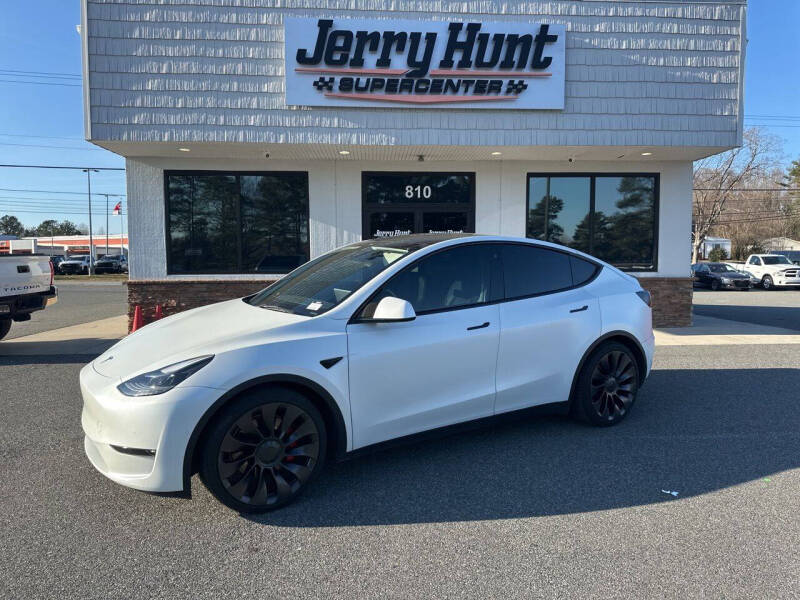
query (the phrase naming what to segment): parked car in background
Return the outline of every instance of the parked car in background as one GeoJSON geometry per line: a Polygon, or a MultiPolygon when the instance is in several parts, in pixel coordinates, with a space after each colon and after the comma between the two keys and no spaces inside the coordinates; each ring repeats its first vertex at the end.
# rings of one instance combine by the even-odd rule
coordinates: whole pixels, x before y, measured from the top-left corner
{"type": "Polygon", "coordinates": [[[152,492],[185,491],[194,472],[221,502],[240,512],[262,512],[287,504],[318,475],[328,457],[342,457],[358,449],[426,431],[542,405],[554,405],[595,426],[611,426],[626,418],[651,367],[654,348],[650,296],[636,278],[585,254],[546,242],[490,236],[415,235],[359,242],[329,252],[301,266],[258,294],[186,311],[154,322],[131,334],[82,369],[80,376],[85,454],[97,470],[117,483],[152,492]]]}
{"type": "Polygon", "coordinates": [[[13,321],[26,321],[31,319],[31,313],[44,309],[57,301],[57,290],[53,284],[53,267],[48,255],[0,255],[0,340],[9,333],[13,321]]]}
{"type": "Polygon", "coordinates": [[[127,260],[124,255],[106,255],[96,261],[95,266],[95,273],[122,273],[128,271],[127,260]]]}
{"type": "Polygon", "coordinates": [[[50,261],[53,265],[55,271],[58,272],[58,268],[59,264],[65,260],[65,259],[64,255],[53,255],[51,256],[50,257],[50,261]]]}
{"type": "Polygon", "coordinates": [[[762,287],[767,290],[777,287],[800,287],[800,268],[789,260],[786,256],[773,254],[755,254],[749,256],[745,263],[745,269],[758,278],[762,287]]]}
{"type": "Polygon", "coordinates": [[[751,276],[736,270],[727,264],[723,263],[699,263],[691,266],[696,283],[702,286],[708,287],[713,290],[728,289],[748,290],[752,287],[751,276]]]}
{"type": "Polygon", "coordinates": [[[59,272],[63,274],[89,274],[90,270],[91,259],[89,255],[76,255],[68,258],[59,264],[59,272]]]}
{"type": "Polygon", "coordinates": [[[782,255],[787,257],[792,263],[796,265],[800,265],[800,250],[774,250],[769,252],[769,254],[774,255],[782,255]]]}

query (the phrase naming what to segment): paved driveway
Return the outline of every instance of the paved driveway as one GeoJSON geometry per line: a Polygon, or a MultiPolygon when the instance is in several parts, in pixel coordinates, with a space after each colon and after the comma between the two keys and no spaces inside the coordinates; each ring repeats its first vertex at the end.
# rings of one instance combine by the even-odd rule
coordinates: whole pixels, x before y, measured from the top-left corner
{"type": "Polygon", "coordinates": [[[766,291],[755,288],[747,292],[737,291],[723,291],[715,292],[704,289],[695,289],[693,300],[695,314],[774,327],[792,329],[800,331],[800,290],[788,289],[766,291]]]}
{"type": "Polygon", "coordinates": [[[87,357],[0,358],[4,417],[0,421],[0,596],[7,598],[444,598],[562,597],[579,598],[791,597],[798,594],[797,575],[800,570],[800,424],[797,346],[659,347],[655,369],[628,421],[612,429],[592,429],[561,418],[530,419],[387,451],[331,467],[297,504],[263,517],[245,518],[222,507],[195,480],[193,501],[135,492],[115,485],[94,471],[83,456],[77,372],[87,357]]]}

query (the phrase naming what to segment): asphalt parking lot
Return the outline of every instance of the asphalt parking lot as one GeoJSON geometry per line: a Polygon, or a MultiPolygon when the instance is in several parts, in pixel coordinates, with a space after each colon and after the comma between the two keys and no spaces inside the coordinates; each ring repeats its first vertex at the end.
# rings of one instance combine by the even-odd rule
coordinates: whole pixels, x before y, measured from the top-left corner
{"type": "MultiPolygon", "coordinates": [[[[797,597],[800,566],[800,430],[799,345],[679,345],[658,347],[653,371],[630,417],[618,427],[597,430],[560,417],[528,418],[380,452],[331,466],[298,502],[282,510],[253,519],[224,509],[194,478],[192,500],[141,493],[115,485],[93,470],[83,454],[77,373],[92,355],[0,356],[0,386],[4,417],[0,422],[0,598],[312,598],[547,597],[578,598],[797,597]]],[[[759,299],[758,292],[697,293],[697,306],[749,306],[735,303],[759,299]]],[[[78,292],[60,306],[74,319],[82,319],[78,292]]],[[[792,293],[763,292],[765,301],[788,299],[792,293]]]]}
{"type": "Polygon", "coordinates": [[[190,598],[557,597],[789,597],[798,593],[800,457],[800,392],[794,384],[800,363],[797,346],[674,347],[658,349],[656,367],[628,421],[608,430],[589,428],[558,417],[531,419],[383,452],[331,467],[297,504],[260,518],[245,518],[220,506],[195,479],[193,500],[144,494],[117,486],[95,472],[83,455],[77,373],[88,357],[0,358],[4,413],[0,428],[3,468],[0,472],[0,595],[4,598],[59,597],[102,598],[190,598]]]}
{"type": "Polygon", "coordinates": [[[693,300],[694,314],[775,327],[780,327],[800,331],[800,289],[780,289],[765,291],[757,288],[747,291],[721,291],[715,292],[705,289],[695,289],[693,300]]]}
{"type": "Polygon", "coordinates": [[[14,323],[6,339],[11,339],[69,326],[81,324],[105,318],[124,314],[127,309],[127,287],[120,281],[104,282],[56,281],[59,293],[59,301],[47,309],[33,313],[30,321],[14,323]]]}

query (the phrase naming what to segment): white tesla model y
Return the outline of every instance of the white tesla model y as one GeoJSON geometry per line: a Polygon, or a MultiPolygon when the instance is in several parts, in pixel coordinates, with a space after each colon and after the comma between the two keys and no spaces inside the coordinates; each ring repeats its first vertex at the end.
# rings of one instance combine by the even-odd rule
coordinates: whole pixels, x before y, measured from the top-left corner
{"type": "Polygon", "coordinates": [[[358,449],[426,431],[546,404],[556,404],[588,423],[603,426],[619,423],[630,411],[651,366],[654,346],[649,295],[635,278],[585,254],[546,242],[481,235],[450,236],[422,235],[367,241],[348,245],[313,260],[253,296],[202,307],[157,321],[128,336],[80,371],[86,452],[93,465],[108,478],[136,489],[161,492],[189,491],[191,476],[196,473],[221,502],[241,512],[260,512],[287,504],[313,480],[329,458],[341,458],[358,449]]]}

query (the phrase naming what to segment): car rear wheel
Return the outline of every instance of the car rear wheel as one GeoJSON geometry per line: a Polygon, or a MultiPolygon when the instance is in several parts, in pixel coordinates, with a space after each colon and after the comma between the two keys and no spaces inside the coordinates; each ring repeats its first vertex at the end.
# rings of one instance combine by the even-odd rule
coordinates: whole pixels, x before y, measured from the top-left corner
{"type": "Polygon", "coordinates": [[[773,289],[774,285],[773,280],[770,275],[765,275],[762,280],[762,286],[764,290],[768,290],[773,289]]]}
{"type": "Polygon", "coordinates": [[[324,422],[319,412],[309,399],[295,390],[277,386],[271,386],[249,391],[223,410],[221,415],[214,421],[203,450],[200,472],[201,479],[220,502],[233,509],[243,513],[258,513],[276,509],[292,501],[322,470],[326,455],[327,437],[324,422]]]}
{"type": "Polygon", "coordinates": [[[9,319],[2,319],[0,322],[0,340],[4,338],[8,334],[10,330],[12,321],[9,319]]]}
{"type": "Polygon", "coordinates": [[[628,415],[635,401],[639,384],[639,372],[636,360],[629,348],[619,342],[605,342],[595,349],[585,362],[579,374],[571,406],[573,414],[580,419],[597,426],[610,426],[620,422],[628,415]]]}

